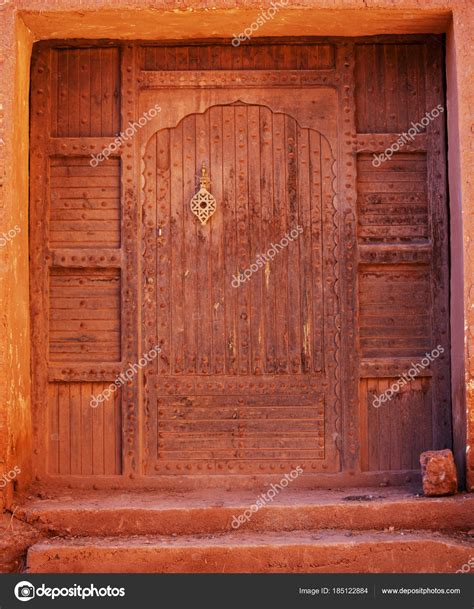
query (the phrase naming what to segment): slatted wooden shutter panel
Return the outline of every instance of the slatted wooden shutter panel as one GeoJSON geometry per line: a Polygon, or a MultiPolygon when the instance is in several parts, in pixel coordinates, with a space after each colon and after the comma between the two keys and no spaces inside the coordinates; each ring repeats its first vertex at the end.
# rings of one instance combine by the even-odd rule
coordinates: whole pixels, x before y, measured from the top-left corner
{"type": "Polygon", "coordinates": [[[120,370],[122,355],[121,322],[121,181],[120,158],[112,158],[97,167],[92,167],[90,154],[101,150],[120,129],[120,52],[118,48],[43,49],[35,53],[32,69],[31,196],[31,301],[33,340],[33,366],[37,452],[42,457],[37,469],[53,475],[114,475],[122,472],[122,432],[120,391],[98,408],[91,407],[91,397],[104,391],[120,370]]]}
{"type": "Polygon", "coordinates": [[[447,213],[443,112],[425,128],[420,122],[427,112],[444,105],[442,90],[442,40],[434,37],[430,43],[356,44],[356,121],[358,134],[357,183],[358,242],[360,254],[359,274],[359,343],[361,359],[362,468],[369,471],[418,469],[420,451],[451,446],[449,359],[450,346],[449,331],[447,213]],[[390,400],[375,409],[372,403],[415,364],[421,362],[439,344],[445,352],[390,400]],[[419,134],[395,150],[391,160],[373,164],[374,157],[393,145],[414,124],[418,124],[419,134]]]}

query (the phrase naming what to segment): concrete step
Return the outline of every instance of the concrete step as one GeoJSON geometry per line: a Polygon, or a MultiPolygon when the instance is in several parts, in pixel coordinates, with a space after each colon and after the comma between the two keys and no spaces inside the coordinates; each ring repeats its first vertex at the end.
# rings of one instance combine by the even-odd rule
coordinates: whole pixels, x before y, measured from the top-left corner
{"type": "Polygon", "coordinates": [[[473,546],[459,537],[430,533],[393,532],[389,533],[373,532],[353,533],[349,531],[324,531],[317,533],[306,531],[277,532],[249,532],[171,537],[159,536],[54,538],[34,544],[28,551],[28,573],[188,573],[295,573],[300,572],[323,573],[370,573],[393,572],[399,573],[420,572],[453,573],[467,564],[473,553],[473,546]]]}
{"type": "MultiPolygon", "coordinates": [[[[27,500],[16,509],[16,516],[49,534],[76,536],[182,535],[206,534],[230,532],[237,528],[236,518],[247,511],[262,496],[252,491],[226,491],[213,489],[175,493],[141,492],[94,492],[76,491],[68,495],[64,494],[41,499],[36,498],[27,500]]],[[[425,498],[404,489],[378,488],[336,490],[301,490],[287,489],[279,493],[256,512],[246,512],[249,517],[236,531],[272,532],[300,530],[314,531],[327,529],[382,530],[389,528],[442,531],[467,531],[474,528],[474,494],[462,494],[451,497],[425,498]]]]}

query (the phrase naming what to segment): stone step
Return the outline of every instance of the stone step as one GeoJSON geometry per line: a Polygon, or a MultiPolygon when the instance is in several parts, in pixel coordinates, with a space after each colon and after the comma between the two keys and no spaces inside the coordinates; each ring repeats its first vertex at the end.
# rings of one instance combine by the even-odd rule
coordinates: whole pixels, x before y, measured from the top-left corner
{"type": "Polygon", "coordinates": [[[250,518],[238,527],[236,518],[254,505],[260,494],[250,491],[225,491],[213,489],[181,493],[76,491],[69,495],[60,495],[44,499],[28,500],[16,509],[16,516],[49,534],[76,536],[123,536],[148,534],[159,535],[189,535],[237,531],[276,532],[281,531],[339,529],[365,530],[404,529],[447,531],[467,531],[474,528],[474,493],[440,498],[424,498],[406,490],[386,488],[337,490],[299,490],[287,489],[280,492],[255,513],[247,512],[250,518]]]}
{"type": "Polygon", "coordinates": [[[318,533],[305,531],[263,533],[250,532],[170,537],[156,536],[54,538],[34,544],[28,551],[27,567],[30,573],[269,573],[297,573],[301,572],[320,573],[380,573],[384,572],[411,573],[433,572],[440,573],[454,573],[468,563],[473,553],[472,545],[457,537],[425,532],[396,532],[388,533],[378,532],[322,531],[318,533]]]}

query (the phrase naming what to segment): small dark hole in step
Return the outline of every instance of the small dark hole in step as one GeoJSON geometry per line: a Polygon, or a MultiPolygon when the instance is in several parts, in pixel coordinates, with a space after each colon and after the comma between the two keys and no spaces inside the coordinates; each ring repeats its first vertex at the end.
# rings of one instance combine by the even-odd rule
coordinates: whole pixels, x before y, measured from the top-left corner
{"type": "Polygon", "coordinates": [[[379,499],[383,499],[386,497],[382,495],[351,495],[349,496],[343,497],[344,502],[345,501],[357,501],[361,502],[366,501],[373,501],[379,499]]]}

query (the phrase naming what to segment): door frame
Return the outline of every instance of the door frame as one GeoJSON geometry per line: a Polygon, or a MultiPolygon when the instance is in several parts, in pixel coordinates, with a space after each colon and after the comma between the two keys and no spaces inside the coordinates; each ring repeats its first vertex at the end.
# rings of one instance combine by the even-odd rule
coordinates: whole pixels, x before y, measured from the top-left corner
{"type": "MultiPolygon", "coordinates": [[[[358,353],[357,336],[353,306],[357,301],[357,265],[353,264],[353,253],[356,249],[356,220],[354,209],[357,197],[354,153],[371,147],[374,151],[380,149],[380,143],[370,143],[362,136],[338,139],[339,182],[344,184],[344,197],[339,197],[339,251],[344,253],[344,258],[338,256],[341,315],[336,321],[339,331],[343,328],[340,338],[339,350],[343,353],[358,353]]],[[[343,446],[343,474],[306,476],[302,486],[330,486],[336,483],[340,485],[365,485],[383,482],[387,475],[383,472],[360,472],[360,452],[358,440],[360,425],[358,397],[359,359],[346,357],[340,359],[340,376],[348,381],[340,385],[340,398],[342,406],[342,419],[339,423],[343,446]]],[[[140,229],[140,206],[136,204],[141,198],[138,162],[140,157],[139,137],[123,150],[126,160],[122,175],[124,223],[129,229],[123,233],[123,243],[127,255],[121,268],[125,281],[134,275],[135,269],[140,269],[141,254],[134,237],[140,229]]],[[[140,459],[143,448],[143,439],[140,427],[140,410],[135,411],[132,405],[139,403],[143,399],[141,378],[134,387],[125,389],[123,413],[123,443],[127,447],[124,457],[124,476],[94,478],[94,482],[106,486],[113,484],[138,486],[143,482],[140,459]]],[[[354,107],[354,45],[357,40],[343,39],[337,47],[336,63],[337,81],[330,84],[338,90],[342,111],[338,117],[340,133],[348,132],[355,134],[354,107]]],[[[139,43],[127,44],[121,43],[122,53],[122,124],[136,118],[138,109],[136,82],[141,76],[137,74],[136,49],[139,43]]],[[[124,332],[123,345],[127,360],[134,361],[139,357],[143,337],[139,333],[136,337],[130,332],[124,332]]],[[[133,306],[123,306],[122,323],[124,328],[140,327],[133,306]]],[[[138,303],[136,309],[140,309],[141,295],[131,281],[124,304],[138,303]]],[[[166,487],[171,480],[158,478],[153,481],[147,478],[147,484],[166,487]]],[[[402,483],[407,473],[390,473],[391,478],[402,483]]],[[[236,478],[232,481],[237,485],[248,486],[251,482],[243,476],[241,480],[236,478]]],[[[72,483],[79,486],[88,485],[88,480],[74,479],[72,483]]],[[[277,479],[269,475],[257,483],[261,484],[277,479]]],[[[90,41],[74,41],[73,45],[91,45],[90,41]]],[[[184,478],[183,482],[192,486],[200,483],[184,478]]],[[[394,37],[379,37],[377,41],[392,40],[394,37]]],[[[219,485],[227,482],[216,479],[215,484],[219,485]]],[[[310,41],[319,42],[328,40],[317,38],[310,41]]],[[[408,37],[396,37],[404,41],[408,37]]],[[[47,49],[50,43],[41,46],[47,49]]],[[[66,481],[72,482],[69,475],[66,481]]]]}

